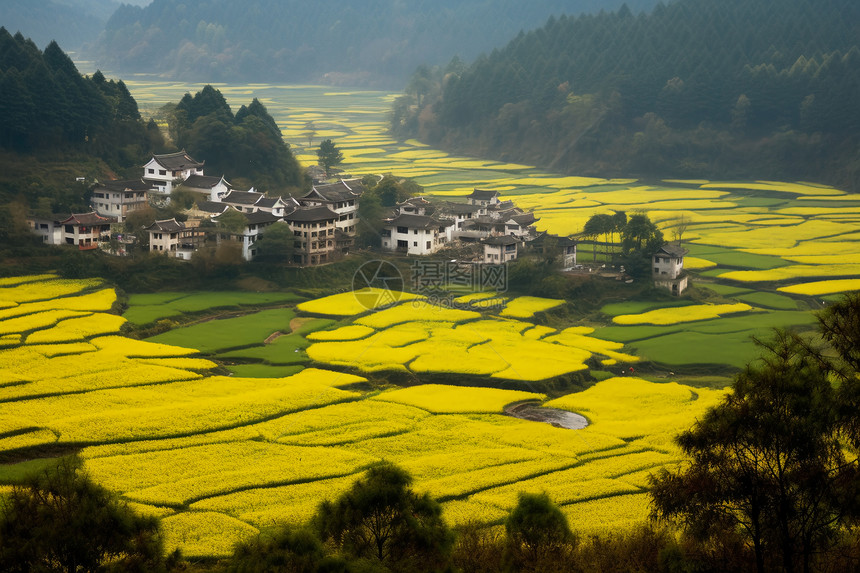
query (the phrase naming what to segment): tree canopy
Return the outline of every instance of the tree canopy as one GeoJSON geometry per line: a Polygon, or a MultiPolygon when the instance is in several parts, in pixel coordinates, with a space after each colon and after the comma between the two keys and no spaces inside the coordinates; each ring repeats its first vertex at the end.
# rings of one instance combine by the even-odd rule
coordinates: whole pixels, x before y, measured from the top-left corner
{"type": "Polygon", "coordinates": [[[853,23],[860,19],[860,6],[852,0],[780,0],[704,2],[700,0],[681,0],[656,6],[650,13],[635,16],[626,8],[594,14],[551,17],[544,26],[515,36],[507,45],[478,58],[460,74],[438,66],[431,75],[435,86],[426,88],[426,70],[418,70],[394,109],[393,132],[457,151],[543,165],[580,174],[659,176],[688,174],[700,176],[761,178],[764,174],[858,186],[857,163],[860,152],[860,109],[851,103],[860,98],[860,44],[853,23]]]}
{"type": "Polygon", "coordinates": [[[330,177],[332,169],[343,161],[344,157],[339,148],[335,145],[331,139],[326,139],[321,142],[317,152],[319,163],[325,170],[327,177],[330,177]]]}
{"type": "Polygon", "coordinates": [[[859,381],[853,354],[860,343],[856,321],[860,296],[851,295],[821,316],[824,338],[830,337],[834,353],[824,353],[796,334],[778,330],[773,341],[759,342],[764,354],[738,374],[726,399],[676,440],[691,461],[678,471],[663,471],[651,481],[655,515],[679,522],[694,538],[716,540],[738,535],[755,555],[756,570],[809,571],[816,569],[816,560],[834,544],[844,527],[855,524],[860,514],[856,501],[860,488],[860,471],[856,458],[846,456],[843,439],[857,444],[856,429],[858,416],[854,399],[859,381]],[[836,389],[832,381],[839,372],[845,375],[842,384],[836,389]]]}
{"type": "Polygon", "coordinates": [[[140,163],[145,156],[159,149],[163,144],[160,133],[151,131],[141,119],[136,102],[122,81],[107,80],[99,70],[91,77],[82,77],[73,63],[56,42],[50,42],[43,52],[30,40],[18,33],[13,36],[4,28],[0,27],[0,148],[24,152],[54,149],[72,149],[92,153],[118,168],[140,163]]]}
{"type": "Polygon", "coordinates": [[[155,572],[164,570],[165,564],[159,526],[156,518],[138,516],[106,490],[79,473],[80,461],[66,458],[57,465],[27,479],[24,484],[13,486],[12,491],[0,498],[0,569],[12,573],[34,571],[62,571],[68,573],[95,573],[110,565],[124,571],[155,572]]]}
{"type": "Polygon", "coordinates": [[[206,86],[193,96],[187,92],[173,108],[169,122],[170,133],[176,145],[187,150],[191,155],[205,160],[207,172],[211,174],[223,174],[234,183],[240,181],[272,191],[286,191],[302,188],[305,183],[300,167],[288,145],[283,140],[280,129],[263,104],[255,97],[248,106],[243,105],[235,115],[221,92],[210,85],[206,86]]]}
{"type": "Polygon", "coordinates": [[[316,528],[324,541],[330,540],[344,554],[353,558],[368,559],[384,565],[394,571],[435,571],[444,569],[448,561],[454,538],[442,518],[440,505],[427,494],[417,494],[411,489],[412,477],[404,470],[390,463],[383,463],[369,469],[365,477],[359,480],[335,501],[327,501],[322,504],[315,519],[316,528]]]}

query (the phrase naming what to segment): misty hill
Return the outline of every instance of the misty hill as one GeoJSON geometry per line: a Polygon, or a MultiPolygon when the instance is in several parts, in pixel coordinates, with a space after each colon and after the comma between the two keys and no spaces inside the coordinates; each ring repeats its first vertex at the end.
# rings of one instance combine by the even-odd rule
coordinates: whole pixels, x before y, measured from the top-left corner
{"type": "Polygon", "coordinates": [[[637,16],[625,9],[605,14],[555,18],[536,30],[519,34],[507,45],[461,70],[450,68],[412,77],[406,96],[397,103],[394,128],[400,136],[416,136],[450,150],[540,164],[563,170],[604,174],[700,176],[805,177],[856,187],[860,184],[860,106],[860,27],[860,4],[854,0],[680,0],[637,16]]]}
{"type": "MultiPolygon", "coordinates": [[[[189,81],[286,81],[398,87],[420,63],[442,64],[457,56],[468,60],[509,40],[521,30],[543,25],[552,14],[588,12],[619,7],[624,0],[385,0],[365,0],[357,2],[290,0],[155,0],[147,7],[122,6],[108,21],[103,35],[93,55],[100,67],[118,72],[153,72],[189,81]]],[[[657,0],[626,0],[634,12],[653,6],[657,0]]]]}
{"type": "Polygon", "coordinates": [[[121,4],[121,0],[3,0],[0,12],[0,24],[13,34],[18,31],[30,38],[40,47],[48,45],[53,39],[65,50],[77,50],[87,43],[95,42],[108,19],[121,4]]]}

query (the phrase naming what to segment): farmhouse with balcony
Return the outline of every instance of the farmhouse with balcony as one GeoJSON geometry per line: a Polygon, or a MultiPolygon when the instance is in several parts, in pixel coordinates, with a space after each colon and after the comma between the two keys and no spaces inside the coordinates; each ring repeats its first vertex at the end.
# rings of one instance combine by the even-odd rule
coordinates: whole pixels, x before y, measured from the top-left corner
{"type": "Polygon", "coordinates": [[[204,162],[200,162],[192,158],[186,151],[182,151],[170,154],[154,155],[144,167],[143,179],[152,186],[154,192],[163,196],[170,195],[177,183],[184,181],[193,175],[204,175],[203,170],[204,162]]]}
{"type": "Polygon", "coordinates": [[[166,253],[183,260],[190,260],[192,253],[198,249],[205,239],[205,233],[196,226],[188,225],[184,222],[178,221],[174,218],[163,220],[157,220],[145,229],[149,236],[149,247],[151,252],[166,253]]]}
{"type": "Polygon", "coordinates": [[[355,227],[358,220],[358,206],[360,197],[365,190],[359,180],[340,180],[336,183],[319,185],[314,185],[309,193],[297,199],[301,205],[309,207],[324,206],[335,212],[338,216],[337,223],[337,228],[347,235],[353,236],[357,233],[355,227]]]}
{"type": "MultiPolygon", "coordinates": [[[[338,250],[338,228],[339,214],[324,205],[305,207],[298,207],[287,214],[284,218],[295,236],[293,262],[303,265],[315,265],[330,262],[337,259],[342,250],[338,250]]],[[[341,234],[340,249],[344,248],[343,242],[346,236],[341,234]]]]}
{"type": "Polygon", "coordinates": [[[118,222],[123,222],[129,213],[148,207],[148,199],[147,194],[151,189],[151,185],[141,179],[132,179],[130,180],[116,180],[99,183],[95,186],[91,200],[91,206],[95,211],[104,216],[111,216],[116,217],[118,222]]]}
{"type": "Polygon", "coordinates": [[[655,286],[668,289],[672,294],[677,295],[681,294],[688,286],[688,276],[683,269],[683,258],[689,251],[683,248],[678,244],[666,243],[652,256],[652,276],[655,286]]]}
{"type": "Polygon", "coordinates": [[[47,217],[34,216],[29,220],[32,230],[43,237],[43,242],[54,245],[73,245],[82,250],[98,249],[99,243],[108,241],[110,237],[111,225],[117,222],[116,217],[104,217],[93,211],[87,213],[64,215],[54,215],[47,217]]]}
{"type": "Polygon", "coordinates": [[[464,223],[474,218],[482,216],[487,216],[487,208],[483,206],[469,203],[459,203],[449,202],[439,206],[439,212],[441,216],[454,220],[454,230],[455,234],[463,229],[464,223]]]}
{"type": "MultiPolygon", "coordinates": [[[[256,254],[256,249],[255,244],[259,236],[263,234],[263,229],[276,222],[282,220],[282,217],[269,212],[260,210],[250,213],[243,213],[246,220],[244,229],[239,233],[231,233],[231,239],[241,243],[242,253],[242,258],[249,262],[256,254]]],[[[212,217],[212,221],[217,223],[220,215],[212,217]]]]}

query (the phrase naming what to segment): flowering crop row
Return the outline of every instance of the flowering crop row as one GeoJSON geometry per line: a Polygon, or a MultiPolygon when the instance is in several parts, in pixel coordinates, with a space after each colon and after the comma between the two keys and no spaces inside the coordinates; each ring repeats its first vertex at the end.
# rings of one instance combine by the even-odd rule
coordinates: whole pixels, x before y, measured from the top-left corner
{"type": "Polygon", "coordinates": [[[119,331],[126,320],[119,316],[103,313],[97,313],[92,315],[75,318],[64,319],[51,328],[37,331],[30,334],[27,338],[27,344],[46,344],[82,340],[95,336],[113,334],[119,331]]]}
{"type": "Polygon", "coordinates": [[[554,308],[563,304],[563,300],[552,299],[529,296],[520,296],[508,302],[500,314],[505,317],[520,318],[527,318],[531,317],[536,313],[554,308]]]}
{"type": "Polygon", "coordinates": [[[799,294],[811,296],[860,290],[860,279],[839,279],[837,280],[829,280],[798,284],[785,287],[781,287],[777,290],[794,294],[799,294]]]}
{"type": "Polygon", "coordinates": [[[85,468],[94,478],[113,489],[123,492],[128,499],[148,504],[174,506],[200,499],[247,488],[324,478],[352,473],[376,459],[358,453],[336,448],[305,447],[249,441],[234,443],[225,443],[123,456],[119,459],[111,457],[86,460],[85,468]],[[143,479],[141,472],[148,475],[143,479]]]}
{"type": "Polygon", "coordinates": [[[185,557],[225,557],[231,555],[236,544],[250,539],[259,534],[259,530],[241,521],[229,517],[221,513],[209,512],[187,512],[166,517],[160,522],[166,550],[170,551],[179,548],[185,557]]]}
{"type": "Polygon", "coordinates": [[[626,325],[644,324],[667,325],[717,318],[721,315],[749,311],[754,309],[750,305],[743,303],[735,303],[733,304],[705,304],[655,309],[641,314],[631,314],[614,316],[612,320],[617,324],[626,325]]]}
{"type": "Polygon", "coordinates": [[[311,519],[316,512],[322,500],[332,499],[349,489],[359,474],[274,487],[257,488],[211,497],[192,503],[190,510],[223,512],[258,527],[268,527],[288,525],[302,525],[311,519]]]}
{"type": "Polygon", "coordinates": [[[408,301],[419,298],[417,295],[402,292],[376,288],[367,288],[359,290],[343,293],[300,303],[296,308],[307,313],[334,316],[351,316],[404,301],[408,301]]]}

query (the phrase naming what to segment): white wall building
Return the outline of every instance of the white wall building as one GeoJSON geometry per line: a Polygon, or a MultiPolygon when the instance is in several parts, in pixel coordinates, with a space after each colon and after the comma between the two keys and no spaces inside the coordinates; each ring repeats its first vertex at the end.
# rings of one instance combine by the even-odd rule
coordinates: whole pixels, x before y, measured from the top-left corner
{"type": "Polygon", "coordinates": [[[204,162],[199,162],[189,156],[186,150],[175,153],[159,155],[154,155],[147,164],[143,166],[144,171],[143,180],[152,185],[152,189],[159,194],[168,195],[172,192],[176,184],[187,179],[193,175],[203,175],[204,162]]]}
{"type": "Polygon", "coordinates": [[[414,255],[424,255],[433,254],[452,240],[454,222],[450,220],[441,220],[421,215],[401,214],[384,223],[382,235],[382,249],[414,255]]]}

